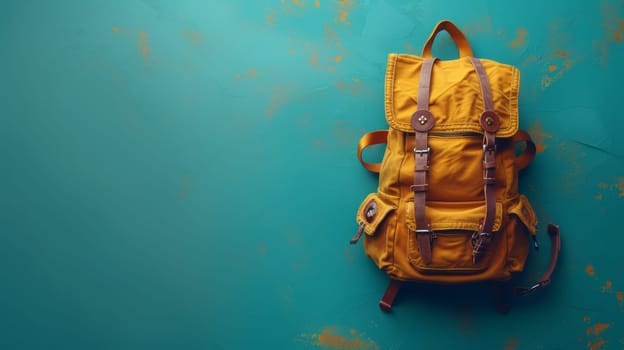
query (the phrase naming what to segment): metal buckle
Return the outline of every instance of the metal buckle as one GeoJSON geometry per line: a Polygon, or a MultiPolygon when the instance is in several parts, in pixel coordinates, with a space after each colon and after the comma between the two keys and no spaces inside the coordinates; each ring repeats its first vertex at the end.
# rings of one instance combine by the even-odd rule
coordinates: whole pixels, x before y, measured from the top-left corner
{"type": "Polygon", "coordinates": [[[417,154],[421,156],[424,154],[429,154],[430,152],[430,147],[426,147],[428,148],[424,150],[420,150],[415,148],[413,150],[414,154],[417,154]]]}
{"type": "Polygon", "coordinates": [[[527,288],[522,288],[518,290],[518,294],[521,296],[525,296],[533,293],[539,288],[542,286],[539,282],[527,288]]]}
{"type": "Polygon", "coordinates": [[[415,230],[415,232],[417,235],[420,234],[428,234],[430,239],[430,242],[433,242],[437,237],[437,236],[433,230],[415,230]]]}
{"type": "Polygon", "coordinates": [[[485,151],[491,152],[495,152],[497,149],[496,144],[495,144],[491,146],[486,145],[488,144],[483,144],[483,152],[487,152],[485,151]]]}

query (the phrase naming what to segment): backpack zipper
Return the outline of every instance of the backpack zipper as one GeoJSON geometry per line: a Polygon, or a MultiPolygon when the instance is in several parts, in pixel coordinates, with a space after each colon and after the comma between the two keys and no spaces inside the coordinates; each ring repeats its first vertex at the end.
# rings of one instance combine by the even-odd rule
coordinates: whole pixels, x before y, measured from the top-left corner
{"type": "Polygon", "coordinates": [[[482,134],[477,132],[429,132],[430,137],[431,136],[446,137],[463,136],[467,137],[478,136],[482,136],[482,134]]]}

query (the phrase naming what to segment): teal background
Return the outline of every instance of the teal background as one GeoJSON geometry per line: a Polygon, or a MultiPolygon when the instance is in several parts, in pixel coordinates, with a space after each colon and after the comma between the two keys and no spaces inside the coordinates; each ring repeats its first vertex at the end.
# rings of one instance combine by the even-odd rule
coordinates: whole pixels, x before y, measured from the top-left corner
{"type": "MultiPolygon", "coordinates": [[[[624,2],[617,0],[583,1],[411,1],[355,0],[175,1],[143,0],[86,1],[82,0],[32,1],[4,1],[0,15],[0,348],[5,349],[505,349],[624,349],[624,290],[621,217],[624,207],[623,119],[624,2]],[[531,167],[522,174],[520,186],[538,212],[542,231],[551,220],[562,227],[563,250],[553,284],[536,295],[516,301],[510,314],[502,316],[493,309],[485,285],[451,288],[417,284],[401,292],[392,315],[379,312],[377,304],[388,280],[364,255],[361,247],[347,244],[356,229],[355,212],[361,200],[376,189],[377,178],[363,170],[354,154],[361,134],[386,127],[383,108],[383,79],[388,52],[417,53],[437,20],[450,19],[465,31],[477,56],[512,64],[521,69],[520,124],[536,138],[540,152],[531,167]]],[[[520,283],[534,280],[548,264],[548,241],[542,236],[542,250],[532,253],[520,283]]],[[[438,57],[453,58],[457,51],[443,33],[433,48],[438,57]]],[[[383,148],[365,153],[369,161],[380,160],[383,148]]]]}

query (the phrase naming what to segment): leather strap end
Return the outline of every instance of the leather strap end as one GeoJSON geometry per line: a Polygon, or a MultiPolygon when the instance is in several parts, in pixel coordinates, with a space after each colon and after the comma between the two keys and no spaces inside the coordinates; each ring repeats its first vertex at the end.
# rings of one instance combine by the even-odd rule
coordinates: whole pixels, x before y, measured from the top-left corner
{"type": "Polygon", "coordinates": [[[419,246],[421,257],[423,261],[426,265],[430,264],[432,259],[431,238],[431,233],[417,233],[417,241],[419,246]]]}
{"type": "Polygon", "coordinates": [[[399,291],[401,284],[399,280],[391,279],[382,298],[379,303],[380,309],[385,312],[390,312],[395,299],[399,291]]]}

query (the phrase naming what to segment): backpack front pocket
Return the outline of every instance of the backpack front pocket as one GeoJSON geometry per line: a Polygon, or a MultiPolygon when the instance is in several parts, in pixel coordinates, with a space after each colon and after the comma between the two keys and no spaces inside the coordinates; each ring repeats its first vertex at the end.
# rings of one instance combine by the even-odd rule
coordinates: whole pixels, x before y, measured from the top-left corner
{"type": "Polygon", "coordinates": [[[485,201],[469,202],[439,202],[429,201],[426,205],[426,214],[429,220],[431,229],[431,263],[427,264],[422,259],[416,235],[416,227],[412,203],[406,203],[406,219],[409,237],[408,252],[409,260],[412,266],[422,273],[437,273],[464,274],[477,273],[486,269],[489,265],[494,248],[500,239],[496,232],[500,229],[502,216],[502,203],[496,203],[496,215],[493,228],[493,238],[483,258],[477,264],[473,263],[472,253],[473,245],[473,235],[478,232],[485,213],[485,201]]]}
{"type": "Polygon", "coordinates": [[[388,203],[388,201],[384,200],[376,193],[370,193],[360,205],[357,211],[356,218],[357,223],[366,235],[371,236],[375,235],[378,227],[384,220],[388,214],[396,209],[396,207],[388,203]]]}

